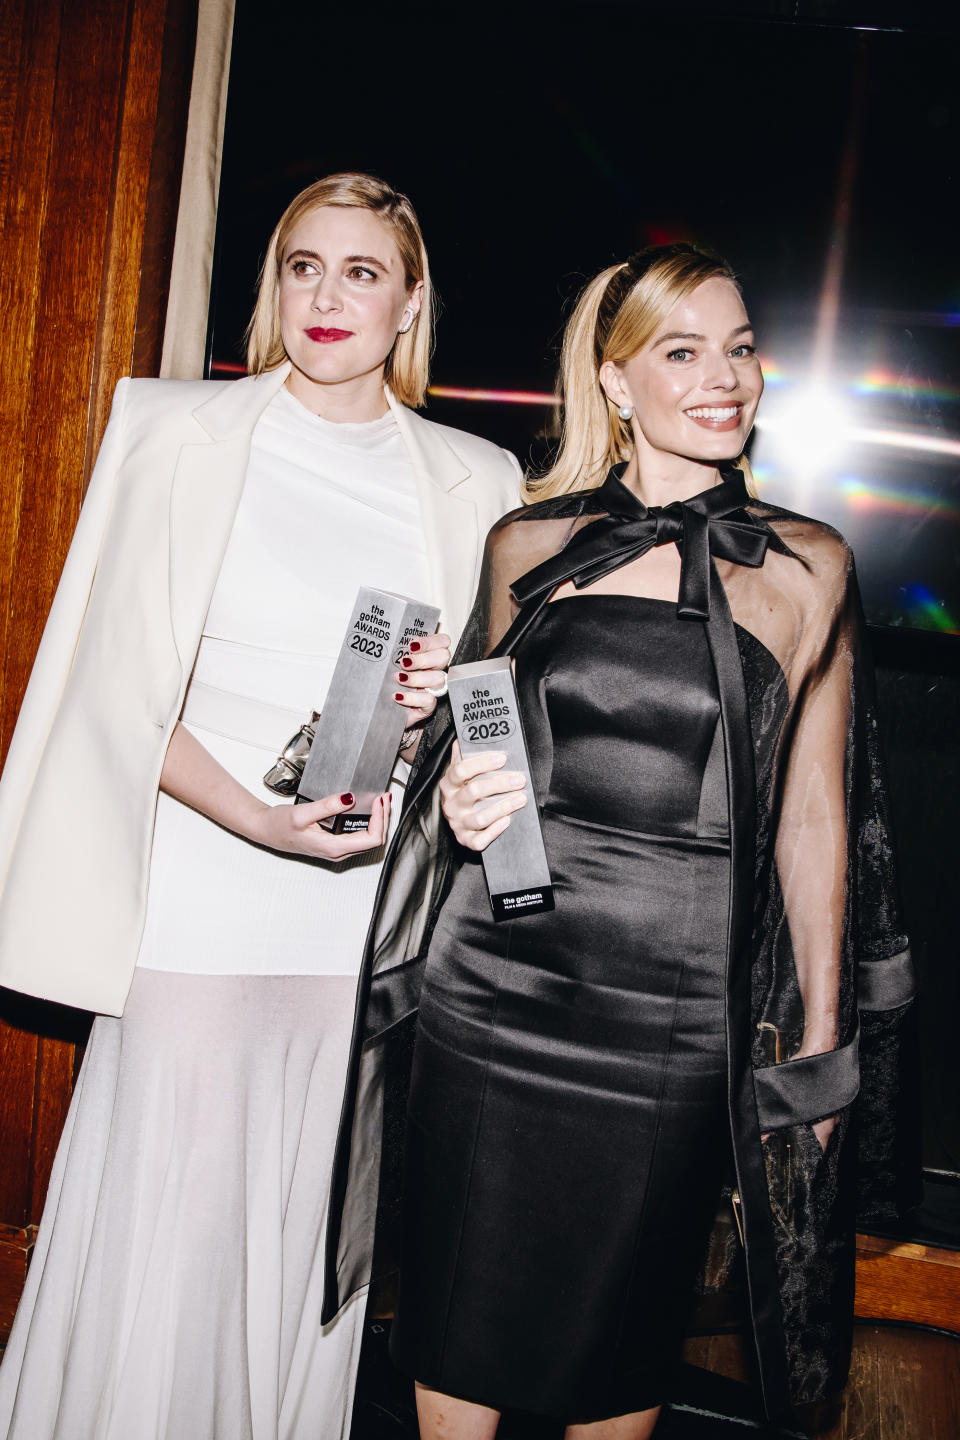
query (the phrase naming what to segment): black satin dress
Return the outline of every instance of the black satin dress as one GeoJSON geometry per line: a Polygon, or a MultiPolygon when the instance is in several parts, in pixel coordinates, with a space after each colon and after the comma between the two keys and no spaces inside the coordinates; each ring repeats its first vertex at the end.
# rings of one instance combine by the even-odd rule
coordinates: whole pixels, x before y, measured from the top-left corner
{"type": "Polygon", "coordinates": [[[400,1298],[393,1338],[393,1357],[402,1370],[438,1390],[487,1405],[585,1421],[647,1408],[663,1400],[716,1204],[729,1143],[726,1113],[725,967],[730,875],[727,796],[717,687],[702,623],[679,618],[673,602],[588,593],[548,604],[515,653],[517,683],[555,894],[555,911],[495,924],[478,857],[464,864],[442,913],[430,949],[420,1010],[408,1124],[400,1298]]]}

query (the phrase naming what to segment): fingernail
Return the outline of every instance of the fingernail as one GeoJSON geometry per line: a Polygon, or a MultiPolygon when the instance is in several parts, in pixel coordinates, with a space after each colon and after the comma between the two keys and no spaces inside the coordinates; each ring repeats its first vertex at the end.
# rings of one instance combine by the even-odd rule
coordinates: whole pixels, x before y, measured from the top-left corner
{"type": "Polygon", "coordinates": [[[406,669],[411,669],[413,662],[409,657],[404,657],[401,661],[401,665],[406,669]]]}
{"type": "Polygon", "coordinates": [[[352,806],[355,802],[355,796],[350,792],[345,792],[340,797],[340,803],[346,806],[352,806]]]}
{"type": "Polygon", "coordinates": [[[397,678],[399,683],[410,683],[410,678],[407,674],[403,673],[398,673],[397,678]]]}
{"type": "Polygon", "coordinates": [[[399,702],[403,702],[406,696],[402,693],[395,693],[394,696],[395,701],[399,702]]]}
{"type": "Polygon", "coordinates": [[[415,653],[420,651],[422,647],[420,642],[415,640],[411,642],[409,648],[411,653],[415,653]]]}

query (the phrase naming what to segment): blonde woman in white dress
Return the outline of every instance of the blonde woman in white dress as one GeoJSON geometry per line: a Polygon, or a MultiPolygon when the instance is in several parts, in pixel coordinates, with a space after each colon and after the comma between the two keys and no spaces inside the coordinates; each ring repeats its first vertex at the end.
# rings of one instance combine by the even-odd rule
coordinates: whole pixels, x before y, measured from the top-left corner
{"type": "Polygon", "coordinates": [[[515,458],[480,439],[419,418],[431,344],[429,271],[418,222],[408,199],[369,175],[343,174],[319,181],[294,199],[270,239],[250,335],[249,377],[237,382],[122,381],[20,717],[0,791],[0,984],[98,1012],[52,1175],[36,1251],[0,1375],[0,1436],[18,1440],[330,1440],[348,1435],[363,1312],[362,1293],[322,1327],[322,1239],[360,959],[386,836],[397,814],[406,776],[474,591],[485,531],[517,498],[515,458]],[[346,794],[296,808],[265,791],[261,778],[293,731],[321,706],[352,600],[361,582],[439,603],[443,633],[424,639],[398,670],[396,693],[407,723],[393,781],[366,833],[333,837],[315,822],[352,804],[346,794]]]}

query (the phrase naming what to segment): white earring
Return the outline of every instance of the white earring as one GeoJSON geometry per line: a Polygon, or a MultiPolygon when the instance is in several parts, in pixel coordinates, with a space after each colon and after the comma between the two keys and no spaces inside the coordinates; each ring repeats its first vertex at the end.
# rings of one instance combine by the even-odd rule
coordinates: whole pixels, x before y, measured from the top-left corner
{"type": "Polygon", "coordinates": [[[412,326],[414,318],[413,313],[408,310],[404,310],[404,315],[409,317],[406,322],[399,327],[398,334],[406,334],[412,326]]]}
{"type": "Polygon", "coordinates": [[[629,405],[623,405],[619,407],[618,413],[620,418],[625,421],[629,421],[633,414],[633,407],[629,405]]]}

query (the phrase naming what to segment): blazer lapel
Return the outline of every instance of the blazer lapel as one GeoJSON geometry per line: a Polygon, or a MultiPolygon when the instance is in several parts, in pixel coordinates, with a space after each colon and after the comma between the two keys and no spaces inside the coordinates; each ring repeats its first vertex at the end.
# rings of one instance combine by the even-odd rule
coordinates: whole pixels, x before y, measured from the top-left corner
{"type": "Polygon", "coordinates": [[[402,405],[387,391],[387,397],[413,465],[422,515],[433,596],[442,611],[441,624],[457,637],[465,624],[475,593],[478,566],[479,522],[476,505],[469,495],[458,489],[472,472],[444,439],[441,428],[432,424],[402,405]]]}
{"type": "Polygon", "coordinates": [[[189,676],[244,484],[252,433],[260,414],[282,385],[291,367],[286,364],[259,377],[233,381],[199,404],[192,414],[202,438],[182,446],[174,470],[170,502],[170,608],[173,633],[185,677],[189,676]]]}
{"type": "MultiPolygon", "coordinates": [[[[173,475],[170,505],[170,605],[173,632],[185,677],[190,673],[243,488],[252,433],[260,414],[283,384],[291,367],[286,364],[259,377],[230,382],[195,408],[192,417],[199,439],[182,445],[173,475]]],[[[442,431],[402,405],[386,392],[413,466],[423,521],[432,592],[442,611],[442,623],[458,636],[467,619],[478,579],[479,521],[475,502],[459,488],[472,472],[444,439],[442,431]]]]}

